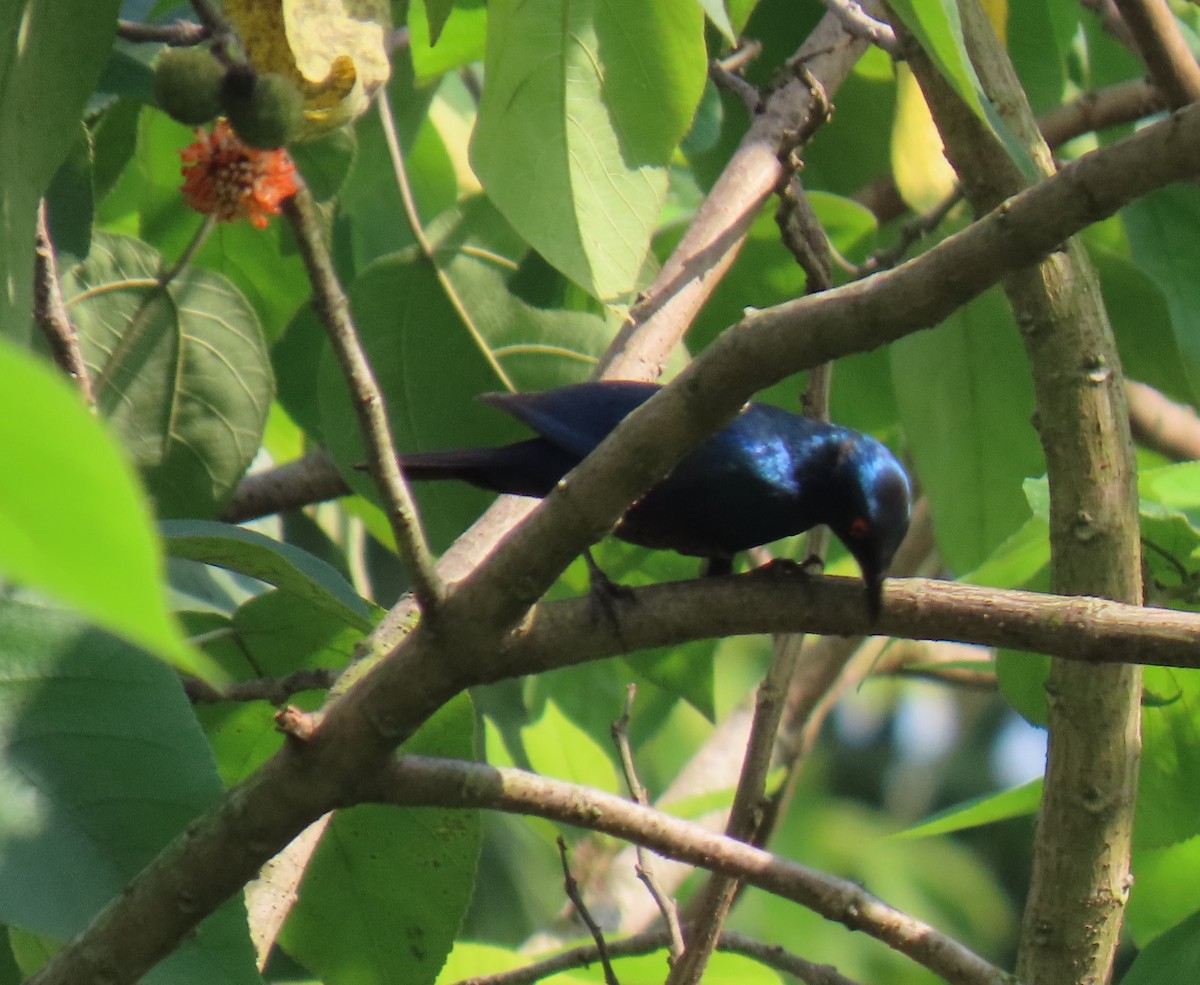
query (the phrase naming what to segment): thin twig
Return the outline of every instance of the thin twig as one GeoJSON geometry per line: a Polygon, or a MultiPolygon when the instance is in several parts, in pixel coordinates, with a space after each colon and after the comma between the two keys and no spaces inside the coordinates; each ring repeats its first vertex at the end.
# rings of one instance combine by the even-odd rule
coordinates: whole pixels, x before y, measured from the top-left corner
{"type": "MultiPolygon", "coordinates": [[[[670,961],[672,965],[684,951],[684,939],[680,925],[677,901],[664,891],[657,877],[649,854],[643,846],[636,845],[637,875],[646,887],[659,911],[668,931],[670,961]]],[[[628,735],[628,727],[631,720],[633,702],[636,694],[636,684],[630,683],[627,687],[627,697],[622,716],[612,726],[612,737],[617,750],[631,798],[638,804],[649,806],[649,800],[645,789],[638,778],[628,735]]]]}
{"type": "Polygon", "coordinates": [[[122,19],[118,20],[117,33],[120,38],[133,43],[161,43],[174,47],[186,47],[200,44],[210,36],[209,30],[200,24],[181,20],[168,24],[149,24],[122,19]]]}
{"type": "Polygon", "coordinates": [[[902,226],[897,241],[892,245],[873,254],[860,265],[854,266],[843,261],[842,265],[857,278],[863,278],[884,269],[890,269],[902,261],[911,247],[936,229],[962,199],[962,189],[957,187],[929,212],[914,217],[902,226]]]}
{"type": "Polygon", "coordinates": [[[578,885],[570,870],[567,846],[561,834],[557,839],[564,879],[564,889],[579,916],[592,935],[603,970],[606,985],[620,985],[613,971],[603,932],[592,916],[580,894],[578,885]]]}
{"type": "Polygon", "coordinates": [[[410,229],[419,248],[426,257],[433,258],[434,248],[426,233],[418,211],[412,190],[386,90],[385,86],[378,91],[376,98],[376,106],[391,158],[396,184],[410,229]]]}
{"type": "Polygon", "coordinates": [[[339,672],[329,667],[298,671],[281,678],[267,678],[235,682],[218,688],[199,678],[185,677],[182,681],[184,691],[190,701],[195,704],[261,701],[276,705],[282,704],[298,693],[310,690],[328,690],[339,672]]]}
{"type": "Polygon", "coordinates": [[[725,71],[739,74],[761,54],[763,49],[763,43],[756,39],[741,39],[737,48],[725,56],[717,60],[718,65],[725,71]]]}
{"type": "Polygon", "coordinates": [[[365,447],[367,461],[382,500],[399,552],[413,580],[413,593],[424,612],[433,613],[445,590],[424,535],[412,495],[400,468],[383,396],[361,343],[349,309],[349,302],[338,279],[307,187],[283,202],[283,209],[294,234],[313,289],[313,306],[330,339],[331,345],[350,389],[365,447]]]}
{"type": "Polygon", "coordinates": [[[1127,379],[1124,384],[1129,408],[1131,428],[1137,443],[1178,462],[1200,459],[1200,418],[1193,407],[1176,403],[1146,384],[1127,379]]]}
{"type": "Polygon", "coordinates": [[[1200,99],[1200,70],[1176,19],[1165,0],[1116,0],[1116,6],[1133,36],[1136,47],[1158,89],[1162,92],[1171,108],[1176,109],[1200,99]]]}
{"type": "Polygon", "coordinates": [[[62,296],[55,250],[49,234],[45,199],[39,199],[36,223],[33,319],[44,334],[56,363],[75,385],[89,409],[95,414],[96,401],[89,372],[80,347],[78,332],[67,312],[62,296]]]}
{"type": "Polygon", "coordinates": [[[856,0],[823,0],[825,7],[836,16],[849,34],[875,45],[894,57],[899,54],[899,47],[895,33],[891,26],[876,19],[866,12],[856,0]]]}
{"type": "Polygon", "coordinates": [[[191,0],[191,5],[195,11],[202,25],[211,33],[215,35],[228,29],[227,23],[212,0],[191,0]]]}
{"type": "MultiPolygon", "coordinates": [[[[792,975],[807,985],[860,985],[854,981],[840,974],[832,966],[815,964],[776,945],[769,945],[737,932],[725,930],[717,941],[717,950],[749,957],[763,965],[792,975]]],[[[517,969],[463,979],[452,985],[529,985],[573,968],[588,967],[598,959],[598,951],[593,943],[573,947],[517,969]]],[[[611,958],[642,956],[653,953],[669,944],[670,936],[666,928],[656,928],[606,944],[611,958]]]]}
{"type": "Polygon", "coordinates": [[[743,102],[752,118],[763,110],[763,97],[759,89],[736,72],[727,68],[722,60],[712,59],[709,63],[708,76],[716,86],[737,95],[743,102]]]}

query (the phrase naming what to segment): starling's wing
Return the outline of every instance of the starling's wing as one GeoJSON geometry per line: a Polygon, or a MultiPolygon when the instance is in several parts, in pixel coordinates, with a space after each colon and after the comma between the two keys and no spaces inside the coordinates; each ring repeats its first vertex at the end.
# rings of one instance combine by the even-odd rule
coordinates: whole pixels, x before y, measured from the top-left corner
{"type": "Polygon", "coordinates": [[[549,442],[581,459],[591,452],[617,425],[620,421],[661,388],[655,384],[627,381],[595,381],[539,392],[511,394],[488,394],[480,398],[519,420],[549,442]]]}

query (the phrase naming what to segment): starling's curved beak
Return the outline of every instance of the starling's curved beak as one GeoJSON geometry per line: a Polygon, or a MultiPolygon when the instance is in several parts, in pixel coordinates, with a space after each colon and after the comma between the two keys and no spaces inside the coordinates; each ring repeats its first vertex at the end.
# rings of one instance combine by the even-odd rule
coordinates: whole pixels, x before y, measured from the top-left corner
{"type": "Polygon", "coordinates": [[[884,577],[882,573],[864,571],[865,597],[869,618],[872,623],[876,622],[881,614],[882,600],[882,592],[884,577]]]}

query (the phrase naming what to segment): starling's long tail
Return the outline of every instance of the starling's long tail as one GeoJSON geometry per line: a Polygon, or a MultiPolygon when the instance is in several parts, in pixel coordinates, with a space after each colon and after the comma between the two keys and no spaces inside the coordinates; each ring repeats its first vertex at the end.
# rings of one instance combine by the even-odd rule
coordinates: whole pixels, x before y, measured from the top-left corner
{"type": "Polygon", "coordinates": [[[460,480],[491,491],[539,498],[545,496],[566,473],[580,460],[545,439],[537,438],[497,448],[481,448],[405,454],[400,456],[400,462],[408,479],[415,481],[438,480],[460,480]]]}

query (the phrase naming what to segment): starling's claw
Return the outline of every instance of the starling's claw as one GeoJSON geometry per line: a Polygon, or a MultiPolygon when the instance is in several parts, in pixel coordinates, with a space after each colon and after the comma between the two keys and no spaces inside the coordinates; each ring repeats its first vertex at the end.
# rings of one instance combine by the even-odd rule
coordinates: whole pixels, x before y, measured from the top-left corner
{"type": "Polygon", "coordinates": [[[723,576],[731,574],[733,569],[733,556],[715,555],[705,559],[701,569],[701,577],[706,578],[723,576]]]}
{"type": "Polygon", "coordinates": [[[608,577],[595,560],[590,549],[585,550],[583,556],[589,572],[589,603],[597,622],[601,615],[606,616],[619,634],[619,622],[616,610],[617,601],[633,601],[635,597],[633,590],[627,586],[615,582],[608,577]]]}
{"type": "Polygon", "coordinates": [[[772,577],[797,575],[806,577],[814,573],[822,572],[825,564],[820,557],[814,554],[799,562],[789,558],[774,558],[757,568],[754,573],[772,577]]]}

